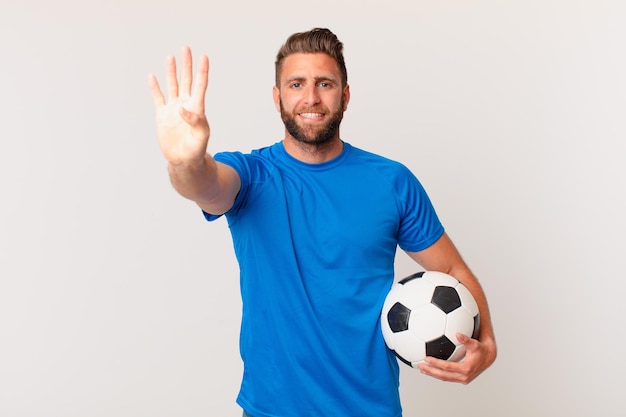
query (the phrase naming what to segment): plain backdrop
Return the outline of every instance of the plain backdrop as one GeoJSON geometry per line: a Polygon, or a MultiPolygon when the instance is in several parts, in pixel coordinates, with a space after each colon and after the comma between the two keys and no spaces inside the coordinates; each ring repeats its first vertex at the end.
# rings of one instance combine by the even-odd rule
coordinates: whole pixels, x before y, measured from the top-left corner
{"type": "MultiPolygon", "coordinates": [[[[155,137],[153,106],[145,78],[152,72],[164,81],[164,56],[179,53],[182,44],[209,56],[211,63],[207,113],[213,128],[210,151],[255,149],[281,140],[284,129],[272,103],[273,63],[278,48],[289,34],[319,26],[331,28],[344,43],[352,97],[341,131],[344,141],[405,163],[421,179],[451,237],[481,281],[489,299],[499,347],[497,362],[469,386],[438,382],[402,364],[401,387],[405,416],[626,416],[623,399],[625,302],[624,246],[626,202],[626,4],[618,0],[518,0],[286,1],[0,0],[0,417],[100,417],[241,416],[235,401],[242,369],[238,351],[240,304],[237,267],[225,219],[208,225],[195,205],[173,192],[155,137]]],[[[420,269],[400,252],[396,264],[398,279],[420,269]]]]}

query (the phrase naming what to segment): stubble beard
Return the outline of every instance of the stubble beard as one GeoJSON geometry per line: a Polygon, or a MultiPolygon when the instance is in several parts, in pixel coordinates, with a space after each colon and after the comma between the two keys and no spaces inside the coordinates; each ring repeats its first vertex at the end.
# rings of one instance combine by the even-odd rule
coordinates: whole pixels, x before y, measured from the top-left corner
{"type": "MultiPolygon", "coordinates": [[[[339,110],[332,113],[330,119],[325,122],[324,125],[318,127],[310,126],[302,126],[298,124],[296,119],[297,115],[286,112],[281,101],[280,103],[281,117],[287,131],[292,137],[302,144],[311,145],[317,147],[322,147],[332,141],[335,137],[339,129],[343,116],[343,110],[339,110]]],[[[344,104],[342,100],[340,109],[344,109],[344,104]]],[[[313,109],[311,112],[315,112],[313,109]]]]}

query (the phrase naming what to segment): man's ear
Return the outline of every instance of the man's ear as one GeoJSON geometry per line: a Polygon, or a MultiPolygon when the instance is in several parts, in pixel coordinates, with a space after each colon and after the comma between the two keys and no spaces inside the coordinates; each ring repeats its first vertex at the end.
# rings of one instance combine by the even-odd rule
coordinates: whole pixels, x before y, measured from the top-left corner
{"type": "Polygon", "coordinates": [[[274,86],[273,87],[273,98],[275,106],[278,112],[280,112],[280,90],[278,87],[274,86]]]}
{"type": "Polygon", "coordinates": [[[350,89],[349,85],[346,85],[343,92],[344,98],[344,102],[343,100],[344,106],[343,111],[346,111],[350,100],[350,89]]]}

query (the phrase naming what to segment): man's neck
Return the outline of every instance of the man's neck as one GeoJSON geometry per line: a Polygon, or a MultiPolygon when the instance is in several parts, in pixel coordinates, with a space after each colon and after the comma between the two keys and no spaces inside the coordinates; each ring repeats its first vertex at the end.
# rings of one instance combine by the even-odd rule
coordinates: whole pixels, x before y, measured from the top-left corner
{"type": "Polygon", "coordinates": [[[321,144],[308,144],[297,140],[287,134],[283,141],[283,145],[287,153],[296,159],[309,164],[319,164],[331,160],[340,155],[343,149],[343,143],[338,137],[321,144]]]}

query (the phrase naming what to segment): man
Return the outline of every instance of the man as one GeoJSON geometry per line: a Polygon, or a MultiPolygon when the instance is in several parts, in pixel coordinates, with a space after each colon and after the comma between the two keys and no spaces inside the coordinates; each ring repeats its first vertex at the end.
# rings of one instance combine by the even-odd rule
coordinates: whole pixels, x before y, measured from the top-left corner
{"type": "Polygon", "coordinates": [[[496,346],[485,295],[442,227],[427,196],[417,179],[403,165],[358,149],[340,139],[339,126],[351,96],[341,43],[327,28],[293,34],[278,52],[273,99],[286,127],[283,141],[247,154],[231,152],[211,156],[207,151],[210,129],[204,113],[204,101],[208,80],[208,57],[200,56],[196,83],[192,92],[192,69],[190,48],[183,48],[181,81],[177,81],[175,58],[166,59],[166,100],[154,75],[150,75],[149,84],[157,111],[157,134],[173,186],[183,196],[196,202],[209,221],[226,214],[240,267],[243,310],[240,341],[244,372],[238,403],[250,417],[325,416],[396,417],[401,415],[398,387],[398,365],[394,355],[385,347],[378,321],[385,296],[393,281],[393,263],[397,245],[426,270],[442,271],[458,278],[474,295],[481,311],[481,328],[478,340],[457,335],[468,351],[462,363],[451,363],[431,358],[419,366],[422,373],[442,380],[469,383],[495,361],[496,346]]]}

